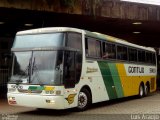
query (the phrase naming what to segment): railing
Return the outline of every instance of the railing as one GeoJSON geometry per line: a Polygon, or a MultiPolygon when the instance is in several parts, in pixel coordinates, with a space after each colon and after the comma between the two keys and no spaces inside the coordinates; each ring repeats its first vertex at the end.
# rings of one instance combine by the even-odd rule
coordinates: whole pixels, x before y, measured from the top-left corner
{"type": "Polygon", "coordinates": [[[2,98],[6,97],[7,89],[7,84],[9,77],[9,69],[0,69],[0,98],[2,98]]]}

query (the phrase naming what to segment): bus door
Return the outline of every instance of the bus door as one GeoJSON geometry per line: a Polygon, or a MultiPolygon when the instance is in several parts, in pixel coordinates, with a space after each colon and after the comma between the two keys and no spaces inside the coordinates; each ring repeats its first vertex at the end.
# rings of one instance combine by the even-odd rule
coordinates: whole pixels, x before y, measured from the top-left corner
{"type": "Polygon", "coordinates": [[[64,97],[65,101],[65,108],[69,108],[74,107],[76,106],[76,102],[74,101],[78,101],[75,98],[76,94],[74,90],[76,81],[76,75],[75,64],[75,60],[76,52],[66,51],[64,55],[64,81],[65,93],[64,97]]]}
{"type": "Polygon", "coordinates": [[[64,55],[64,84],[66,89],[69,88],[74,88],[75,86],[75,78],[76,80],[75,71],[76,73],[75,68],[75,53],[77,52],[67,51],[66,51],[64,55]]]}

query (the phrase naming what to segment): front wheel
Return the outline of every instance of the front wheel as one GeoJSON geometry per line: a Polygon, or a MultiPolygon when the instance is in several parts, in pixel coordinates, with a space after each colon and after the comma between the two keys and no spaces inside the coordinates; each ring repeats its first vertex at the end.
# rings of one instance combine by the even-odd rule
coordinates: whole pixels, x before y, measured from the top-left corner
{"type": "Polygon", "coordinates": [[[86,89],[82,89],[79,94],[78,97],[78,106],[77,107],[78,111],[83,111],[87,109],[91,103],[91,96],[90,92],[86,89]]]}

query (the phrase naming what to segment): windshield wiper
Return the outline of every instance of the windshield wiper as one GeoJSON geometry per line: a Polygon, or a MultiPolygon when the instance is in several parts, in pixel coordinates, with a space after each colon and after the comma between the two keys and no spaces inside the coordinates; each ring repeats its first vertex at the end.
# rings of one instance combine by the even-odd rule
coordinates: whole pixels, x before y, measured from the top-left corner
{"type": "Polygon", "coordinates": [[[22,83],[23,82],[22,77],[26,76],[27,78],[27,75],[29,80],[26,80],[30,83],[31,76],[30,78],[31,71],[31,67],[32,59],[30,57],[29,63],[25,70],[26,71],[21,71],[24,73],[19,76],[19,80],[15,80],[22,83]]]}
{"type": "Polygon", "coordinates": [[[32,60],[32,56],[29,61],[29,65],[28,65],[26,70],[28,71],[29,81],[28,81],[30,84],[31,80],[31,68],[32,60]]]}
{"type": "Polygon", "coordinates": [[[32,69],[32,72],[31,70],[32,74],[31,74],[32,76],[35,71],[35,77],[34,75],[31,81],[32,83],[35,79],[36,77],[37,79],[41,85],[42,83],[42,82],[39,77],[39,70],[36,64],[35,57],[34,58],[32,69]]]}
{"type": "MultiPolygon", "coordinates": [[[[13,79],[13,81],[14,81],[18,84],[23,82],[23,79],[21,78],[28,78],[27,81],[29,82],[30,81],[30,77],[28,76],[30,76],[31,64],[31,59],[30,57],[29,63],[25,70],[23,71],[24,70],[20,70],[19,74],[14,75],[17,76],[17,79],[13,79]],[[29,79],[29,80],[28,81],[28,79],[29,79]]],[[[12,82],[12,79],[11,80],[12,82]]]]}

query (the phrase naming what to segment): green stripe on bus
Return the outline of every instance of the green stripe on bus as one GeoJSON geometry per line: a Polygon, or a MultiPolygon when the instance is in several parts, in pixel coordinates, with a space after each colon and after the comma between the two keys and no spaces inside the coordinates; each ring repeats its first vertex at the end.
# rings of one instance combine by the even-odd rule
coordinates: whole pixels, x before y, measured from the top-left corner
{"type": "Polygon", "coordinates": [[[116,93],[117,93],[117,97],[120,98],[124,96],[123,91],[123,90],[120,78],[118,72],[117,68],[115,63],[110,63],[108,64],[111,74],[115,87],[116,93]]]}
{"type": "Polygon", "coordinates": [[[114,85],[113,78],[112,80],[111,72],[107,63],[102,61],[100,61],[98,62],[101,72],[103,78],[104,82],[104,83],[106,87],[106,89],[108,93],[109,99],[113,99],[117,98],[117,94],[115,88],[113,87],[114,85]]]}
{"type": "Polygon", "coordinates": [[[43,90],[45,88],[42,86],[29,86],[28,90],[43,90]]]}

